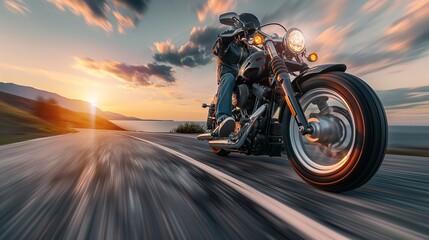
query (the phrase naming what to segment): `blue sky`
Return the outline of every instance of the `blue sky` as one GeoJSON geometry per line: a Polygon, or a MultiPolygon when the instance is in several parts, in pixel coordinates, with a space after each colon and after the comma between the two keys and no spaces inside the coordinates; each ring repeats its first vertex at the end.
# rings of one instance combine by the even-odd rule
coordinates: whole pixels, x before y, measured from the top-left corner
{"type": "MultiPolygon", "coordinates": [[[[308,50],[318,52],[320,63],[346,63],[349,67],[349,72],[358,75],[377,90],[386,108],[390,124],[429,125],[429,68],[429,1],[362,0],[354,1],[269,0],[265,1],[237,0],[191,0],[187,1],[147,0],[4,0],[0,10],[0,81],[26,85],[58,93],[66,97],[96,102],[101,109],[144,118],[187,120],[204,120],[207,112],[200,108],[201,102],[209,102],[216,89],[216,64],[209,52],[219,30],[218,15],[226,11],[251,12],[258,16],[262,22],[277,21],[288,27],[300,27],[306,36],[308,50]]],[[[283,35],[281,29],[266,29],[283,35]]]]}

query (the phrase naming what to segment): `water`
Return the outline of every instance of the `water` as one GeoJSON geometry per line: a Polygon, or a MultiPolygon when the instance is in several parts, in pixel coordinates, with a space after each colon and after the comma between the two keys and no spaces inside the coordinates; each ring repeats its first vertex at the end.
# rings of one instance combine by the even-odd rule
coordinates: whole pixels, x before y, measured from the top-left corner
{"type": "MultiPolygon", "coordinates": [[[[414,149],[429,150],[429,126],[389,126],[389,147],[399,148],[414,149]]],[[[185,121],[139,121],[117,120],[113,120],[112,122],[125,129],[132,131],[162,132],[169,132],[185,121]]],[[[205,127],[205,122],[195,122],[201,124],[205,127]]]]}
{"type": "MultiPolygon", "coordinates": [[[[158,132],[169,132],[180,124],[186,122],[184,121],[140,121],[120,120],[111,120],[113,123],[127,130],[134,131],[158,132]]],[[[205,126],[205,122],[201,122],[195,121],[195,122],[204,126],[205,126]]]]}
{"type": "Polygon", "coordinates": [[[425,150],[429,150],[429,126],[389,126],[389,141],[388,143],[389,147],[400,148],[418,149],[425,150]]]}

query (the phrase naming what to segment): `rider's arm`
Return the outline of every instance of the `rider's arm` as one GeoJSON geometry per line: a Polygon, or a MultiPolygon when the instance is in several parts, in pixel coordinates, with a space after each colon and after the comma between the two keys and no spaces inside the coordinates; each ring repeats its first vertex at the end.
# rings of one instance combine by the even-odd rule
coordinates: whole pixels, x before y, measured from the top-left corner
{"type": "MultiPolygon", "coordinates": [[[[229,45],[234,39],[233,37],[218,37],[218,38],[215,43],[212,50],[212,53],[220,58],[224,56],[228,49],[229,45]]],[[[234,32],[231,30],[226,30],[228,31],[224,31],[222,34],[234,32]]]]}

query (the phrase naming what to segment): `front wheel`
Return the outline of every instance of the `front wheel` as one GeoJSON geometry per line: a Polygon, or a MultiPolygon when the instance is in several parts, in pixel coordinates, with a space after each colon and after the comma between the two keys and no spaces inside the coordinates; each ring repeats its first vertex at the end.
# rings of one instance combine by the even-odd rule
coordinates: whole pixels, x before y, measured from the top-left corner
{"type": "Polygon", "coordinates": [[[383,107],[375,92],[362,80],[349,74],[340,72],[320,74],[308,79],[299,85],[303,95],[299,99],[306,118],[315,130],[312,134],[304,136],[300,134],[296,122],[286,107],[283,117],[284,135],[284,140],[286,152],[295,171],[308,183],[320,189],[333,192],[339,192],[352,190],[364,184],[376,173],[384,158],[387,142],[387,121],[383,107]]]}

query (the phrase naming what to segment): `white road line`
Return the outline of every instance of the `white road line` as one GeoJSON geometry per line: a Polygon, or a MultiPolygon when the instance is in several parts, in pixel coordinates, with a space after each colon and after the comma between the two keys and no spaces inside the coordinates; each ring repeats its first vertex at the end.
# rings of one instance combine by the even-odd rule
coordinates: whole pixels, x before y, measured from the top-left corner
{"type": "Polygon", "coordinates": [[[281,219],[305,236],[312,239],[348,239],[347,237],[342,235],[312,219],[274,199],[262,193],[248,185],[216,169],[202,163],[188,156],[174,150],[153,142],[144,139],[129,135],[126,136],[145,142],[172,154],[177,156],[201,169],[217,178],[235,190],[239,192],[262,207],[275,216],[281,219]]]}

